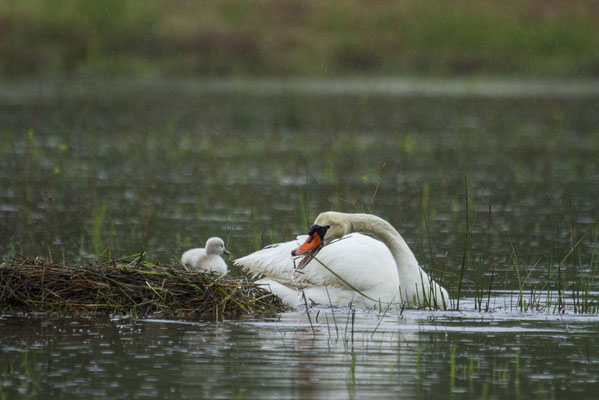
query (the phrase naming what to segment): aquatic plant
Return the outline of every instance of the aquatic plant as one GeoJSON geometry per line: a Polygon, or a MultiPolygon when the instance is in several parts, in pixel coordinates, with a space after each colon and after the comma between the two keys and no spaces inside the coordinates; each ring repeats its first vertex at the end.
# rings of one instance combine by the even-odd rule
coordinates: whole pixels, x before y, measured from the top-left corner
{"type": "Polygon", "coordinates": [[[102,240],[101,228],[104,221],[107,208],[107,206],[104,202],[94,213],[93,217],[92,234],[91,232],[93,248],[97,255],[104,247],[102,240]]]}
{"type": "Polygon", "coordinates": [[[599,265],[599,223],[595,224],[592,234],[578,235],[571,204],[570,209],[569,243],[564,255],[563,245],[557,238],[564,235],[556,226],[556,241],[548,256],[539,256],[534,260],[524,262],[519,255],[518,246],[508,237],[509,254],[503,263],[498,262],[497,255],[490,252],[492,207],[488,205],[488,214],[485,227],[476,226],[479,214],[479,206],[471,206],[473,200],[469,195],[469,176],[465,177],[464,215],[464,238],[456,269],[451,272],[446,271],[445,266],[448,256],[448,250],[444,250],[443,269],[436,265],[434,255],[437,250],[433,248],[430,233],[431,229],[428,214],[429,185],[424,186],[421,205],[423,234],[419,242],[420,258],[424,263],[439,282],[445,280],[447,287],[453,294],[449,309],[459,311],[464,290],[473,298],[475,310],[488,312],[493,310],[492,297],[509,295],[499,307],[522,312],[533,311],[539,312],[564,313],[568,310],[577,313],[599,313],[599,294],[596,290],[599,265]],[[506,276],[502,286],[496,282],[497,270],[503,271],[506,276]],[[473,240],[473,231],[485,234],[477,236],[483,240],[473,240]],[[545,278],[538,273],[547,270],[545,278]]]}

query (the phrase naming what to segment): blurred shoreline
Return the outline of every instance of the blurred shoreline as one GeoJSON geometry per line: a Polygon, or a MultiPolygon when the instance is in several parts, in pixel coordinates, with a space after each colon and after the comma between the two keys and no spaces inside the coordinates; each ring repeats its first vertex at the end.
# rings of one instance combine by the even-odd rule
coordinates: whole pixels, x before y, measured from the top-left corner
{"type": "Polygon", "coordinates": [[[134,77],[145,76],[210,78],[313,77],[395,76],[440,77],[492,75],[541,79],[595,79],[599,77],[599,7],[594,1],[578,0],[567,2],[534,0],[529,2],[484,0],[475,3],[464,0],[449,3],[437,2],[366,0],[349,0],[342,3],[331,0],[266,0],[250,2],[231,0],[186,2],[177,0],[134,0],[91,2],[84,0],[63,0],[59,3],[42,0],[12,1],[0,1],[0,79],[84,77],[134,77]]]}
{"type": "Polygon", "coordinates": [[[88,78],[67,79],[25,78],[0,83],[0,101],[5,104],[12,101],[27,100],[31,101],[63,96],[67,93],[70,98],[90,95],[111,98],[118,94],[139,93],[145,90],[193,95],[218,94],[246,94],[268,96],[303,95],[316,96],[381,96],[404,97],[433,97],[458,98],[462,97],[489,98],[534,98],[555,97],[582,98],[599,96],[599,79],[508,79],[500,77],[483,77],[423,78],[419,77],[355,78],[170,78],[155,77],[151,78],[115,77],[88,78]]]}

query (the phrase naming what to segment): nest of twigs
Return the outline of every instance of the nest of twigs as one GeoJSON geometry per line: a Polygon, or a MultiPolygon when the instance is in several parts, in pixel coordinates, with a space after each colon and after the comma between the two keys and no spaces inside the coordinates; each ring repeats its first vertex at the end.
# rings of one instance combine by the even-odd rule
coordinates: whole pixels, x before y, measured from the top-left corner
{"type": "Polygon", "coordinates": [[[128,314],[134,316],[144,316],[154,314],[199,314],[216,316],[247,313],[279,312],[286,309],[279,298],[244,278],[223,277],[213,274],[189,272],[178,266],[158,265],[141,261],[129,262],[122,260],[84,265],[68,265],[63,262],[57,263],[30,258],[14,258],[0,263],[0,312],[49,312],[82,314],[128,314]]]}

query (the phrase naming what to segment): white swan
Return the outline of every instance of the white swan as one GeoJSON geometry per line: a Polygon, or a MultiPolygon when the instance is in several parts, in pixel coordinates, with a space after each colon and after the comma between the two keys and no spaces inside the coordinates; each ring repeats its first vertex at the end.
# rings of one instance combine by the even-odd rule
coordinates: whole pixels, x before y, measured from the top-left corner
{"type": "Polygon", "coordinates": [[[205,248],[197,248],[191,249],[183,253],[181,257],[181,262],[188,270],[193,271],[212,273],[217,273],[223,275],[227,273],[228,271],[227,265],[220,255],[226,254],[230,256],[230,252],[225,247],[223,240],[217,237],[212,237],[207,240],[205,248]]]}
{"type": "Polygon", "coordinates": [[[291,241],[270,246],[234,261],[235,264],[253,273],[266,276],[257,282],[265,285],[288,305],[293,306],[304,304],[303,294],[308,302],[327,305],[347,305],[351,303],[359,307],[368,308],[398,304],[404,306],[430,306],[444,308],[449,306],[449,297],[447,291],[433,280],[423,271],[403,238],[388,222],[376,216],[367,214],[347,214],[336,212],[325,212],[318,216],[307,237],[298,237],[298,241],[291,241]],[[301,255],[305,257],[295,265],[297,260],[292,257],[301,255]],[[305,239],[304,243],[298,247],[300,241],[305,239]],[[373,236],[366,236],[357,232],[373,236]]]}

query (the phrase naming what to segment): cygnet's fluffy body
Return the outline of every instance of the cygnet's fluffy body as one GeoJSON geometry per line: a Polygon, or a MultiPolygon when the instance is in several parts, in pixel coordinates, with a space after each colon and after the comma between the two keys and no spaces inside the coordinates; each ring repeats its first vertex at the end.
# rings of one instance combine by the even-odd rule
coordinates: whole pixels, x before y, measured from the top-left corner
{"type": "Polygon", "coordinates": [[[221,256],[225,254],[229,255],[231,253],[225,248],[223,240],[217,237],[212,237],[207,240],[205,248],[199,248],[191,249],[183,253],[181,260],[186,269],[193,271],[211,273],[215,273],[223,275],[227,273],[228,269],[227,265],[221,256]]]}

